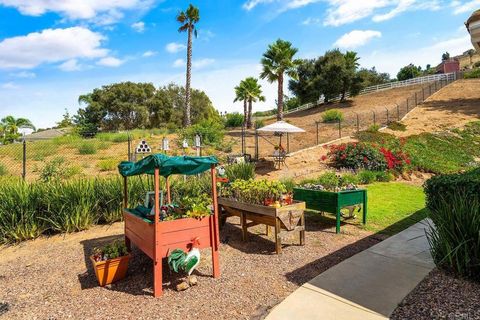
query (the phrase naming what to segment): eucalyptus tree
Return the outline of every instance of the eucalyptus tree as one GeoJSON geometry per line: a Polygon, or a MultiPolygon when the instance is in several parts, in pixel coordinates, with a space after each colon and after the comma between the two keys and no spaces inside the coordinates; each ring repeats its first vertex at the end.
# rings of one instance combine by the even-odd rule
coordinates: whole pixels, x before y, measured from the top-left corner
{"type": "Polygon", "coordinates": [[[263,95],[262,89],[260,84],[258,83],[258,79],[253,77],[249,77],[243,80],[243,85],[246,91],[246,97],[248,101],[248,110],[246,120],[246,128],[252,128],[252,115],[253,103],[260,101],[265,101],[265,97],[263,95]]]}
{"type": "Polygon", "coordinates": [[[192,36],[197,37],[198,33],[197,32],[196,25],[200,19],[200,13],[198,8],[190,4],[186,11],[182,11],[177,15],[176,19],[181,25],[178,30],[180,32],[187,32],[188,36],[187,45],[187,62],[186,79],[186,83],[185,90],[186,88],[185,102],[184,119],[183,123],[185,127],[191,125],[191,100],[190,96],[191,80],[192,54],[192,36]]]}
{"type": "Polygon", "coordinates": [[[278,83],[277,114],[277,120],[283,120],[283,98],[284,100],[283,88],[284,78],[285,74],[292,79],[297,79],[297,68],[300,64],[300,60],[294,59],[295,54],[298,52],[298,49],[293,47],[290,42],[279,39],[277,41],[269,45],[267,50],[263,55],[261,62],[263,69],[260,75],[261,79],[266,79],[271,83],[276,82],[278,83]]]}

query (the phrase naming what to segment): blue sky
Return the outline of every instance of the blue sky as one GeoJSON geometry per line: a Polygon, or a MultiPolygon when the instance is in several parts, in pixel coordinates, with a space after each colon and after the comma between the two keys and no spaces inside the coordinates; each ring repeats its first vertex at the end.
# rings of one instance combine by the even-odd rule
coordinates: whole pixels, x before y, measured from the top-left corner
{"type": "MultiPolygon", "coordinates": [[[[187,6],[191,1],[174,0],[0,0],[0,118],[7,115],[30,118],[38,128],[52,126],[60,120],[65,108],[74,114],[79,107],[77,102],[78,96],[102,85],[123,81],[153,82],[157,87],[172,82],[184,84],[186,34],[179,34],[175,15],[187,6]]],[[[455,1],[383,0],[201,0],[192,3],[200,8],[199,38],[194,41],[193,87],[206,91],[219,111],[241,111],[241,105],[233,103],[233,87],[246,76],[258,76],[261,69],[259,61],[268,44],[279,38],[291,41],[299,50],[298,58],[311,58],[321,55],[327,50],[338,47],[342,50],[354,50],[359,53],[361,66],[376,67],[378,71],[389,72],[393,77],[400,67],[411,62],[424,66],[429,63],[433,65],[439,62],[442,52],[449,51],[452,55],[459,54],[472,47],[463,23],[474,10],[480,8],[480,0],[455,1]]],[[[255,106],[256,110],[271,109],[275,101],[276,85],[262,81],[266,102],[255,106]]]]}

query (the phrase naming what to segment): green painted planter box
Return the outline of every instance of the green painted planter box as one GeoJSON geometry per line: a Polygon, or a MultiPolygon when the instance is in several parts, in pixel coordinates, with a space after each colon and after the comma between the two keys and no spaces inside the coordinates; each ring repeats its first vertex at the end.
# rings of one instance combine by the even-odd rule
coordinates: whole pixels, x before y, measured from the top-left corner
{"type": "Polygon", "coordinates": [[[367,212],[367,191],[363,189],[342,191],[338,192],[332,192],[299,188],[294,188],[293,192],[294,194],[294,200],[303,201],[306,203],[306,208],[308,209],[332,213],[336,215],[336,233],[340,233],[340,222],[341,214],[340,210],[345,207],[359,204],[363,204],[363,224],[366,224],[367,212]]]}

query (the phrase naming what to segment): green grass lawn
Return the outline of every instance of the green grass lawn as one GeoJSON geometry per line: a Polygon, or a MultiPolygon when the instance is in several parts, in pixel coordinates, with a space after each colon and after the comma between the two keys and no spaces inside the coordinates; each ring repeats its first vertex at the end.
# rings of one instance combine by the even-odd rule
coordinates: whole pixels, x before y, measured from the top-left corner
{"type": "Polygon", "coordinates": [[[426,217],[425,202],[425,195],[422,187],[396,182],[388,183],[376,183],[368,186],[368,212],[366,229],[372,231],[390,235],[397,233],[426,217]]]}

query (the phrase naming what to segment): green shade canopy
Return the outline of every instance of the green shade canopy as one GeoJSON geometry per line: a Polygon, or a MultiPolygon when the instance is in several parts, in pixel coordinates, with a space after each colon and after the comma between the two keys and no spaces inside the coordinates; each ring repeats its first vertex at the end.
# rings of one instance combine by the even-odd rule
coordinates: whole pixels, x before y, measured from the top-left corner
{"type": "Polygon", "coordinates": [[[217,165],[218,161],[215,156],[202,157],[180,156],[168,156],[164,154],[153,154],[137,162],[133,162],[123,161],[118,165],[119,173],[125,177],[143,174],[148,174],[153,175],[156,168],[160,169],[160,175],[166,177],[173,174],[192,175],[198,174],[211,168],[211,165],[217,165]]]}

